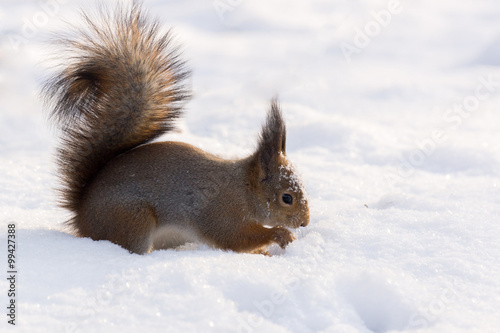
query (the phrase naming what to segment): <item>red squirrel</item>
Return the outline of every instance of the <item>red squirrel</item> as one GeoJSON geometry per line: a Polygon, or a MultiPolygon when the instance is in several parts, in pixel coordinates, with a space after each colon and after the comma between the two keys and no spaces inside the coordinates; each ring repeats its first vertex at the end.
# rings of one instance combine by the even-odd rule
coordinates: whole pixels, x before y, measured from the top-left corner
{"type": "Polygon", "coordinates": [[[307,226],[309,222],[308,201],[302,184],[286,156],[286,128],[278,102],[273,100],[255,152],[244,159],[226,160],[185,143],[169,141],[150,143],[157,137],[172,130],[176,119],[181,115],[183,104],[191,96],[185,80],[190,75],[179,55],[178,47],[173,46],[170,32],[161,34],[158,21],[148,16],[135,1],[130,7],[124,6],[111,10],[101,8],[97,17],[82,14],[88,26],[70,37],[58,39],[70,56],[63,59],[58,69],[48,80],[42,90],[51,113],[49,118],[61,128],[61,143],[57,152],[58,170],[61,182],[60,205],[73,213],[67,224],[77,236],[110,241],[134,253],[143,254],[156,249],[172,248],[188,242],[202,242],[219,249],[270,255],[266,247],[275,242],[283,249],[295,238],[289,229],[307,226]]]}

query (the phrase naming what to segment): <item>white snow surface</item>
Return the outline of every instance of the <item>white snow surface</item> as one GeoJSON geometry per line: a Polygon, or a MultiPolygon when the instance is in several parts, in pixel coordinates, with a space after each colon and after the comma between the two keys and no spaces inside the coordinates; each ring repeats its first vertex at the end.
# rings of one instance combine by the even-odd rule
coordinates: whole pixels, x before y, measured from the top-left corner
{"type": "Polygon", "coordinates": [[[47,60],[49,32],[67,30],[64,20],[78,24],[78,8],[95,8],[92,1],[41,0],[35,1],[0,1],[0,263],[0,327],[2,332],[481,332],[500,332],[500,4],[496,1],[406,0],[370,1],[366,0],[256,1],[202,0],[174,1],[144,0],[144,7],[173,29],[193,72],[191,83],[194,93],[179,131],[161,138],[184,141],[226,158],[244,157],[253,150],[271,98],[278,94],[288,126],[287,155],[301,174],[310,197],[311,225],[295,231],[297,238],[285,251],[272,247],[273,257],[227,252],[194,243],[180,249],[156,251],[147,255],[135,255],[109,242],[74,237],[64,230],[62,223],[69,215],[57,206],[55,188],[58,184],[54,161],[57,132],[49,127],[38,93],[41,83],[50,70],[47,60]],[[17,247],[16,327],[7,323],[7,225],[15,222],[17,247]]]}

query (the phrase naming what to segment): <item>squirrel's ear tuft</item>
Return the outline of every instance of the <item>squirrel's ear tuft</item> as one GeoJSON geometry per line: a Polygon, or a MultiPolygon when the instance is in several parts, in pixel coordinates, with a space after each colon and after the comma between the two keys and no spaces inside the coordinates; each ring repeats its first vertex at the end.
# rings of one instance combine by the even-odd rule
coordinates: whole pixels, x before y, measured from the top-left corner
{"type": "Polygon", "coordinates": [[[286,156],[286,128],[279,105],[275,97],[271,102],[271,109],[268,115],[268,118],[266,126],[267,129],[270,125],[278,135],[276,139],[279,143],[279,152],[286,156]]]}
{"type": "Polygon", "coordinates": [[[268,113],[266,124],[263,127],[260,138],[259,144],[256,155],[260,169],[259,174],[265,178],[274,173],[275,168],[279,166],[280,155],[286,153],[286,127],[276,98],[274,98],[271,103],[271,107],[268,113]]]}
{"type": "Polygon", "coordinates": [[[286,128],[279,105],[275,97],[271,102],[271,107],[268,113],[266,124],[263,127],[259,144],[259,150],[265,149],[277,155],[281,153],[286,154],[286,128]]]}

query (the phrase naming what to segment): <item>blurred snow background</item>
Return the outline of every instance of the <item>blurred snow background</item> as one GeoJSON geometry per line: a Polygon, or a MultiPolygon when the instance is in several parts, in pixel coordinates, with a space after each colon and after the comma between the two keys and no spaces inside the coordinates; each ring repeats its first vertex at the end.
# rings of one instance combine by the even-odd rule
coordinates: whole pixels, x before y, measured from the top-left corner
{"type": "MultiPolygon", "coordinates": [[[[49,32],[68,29],[63,21],[78,22],[78,8],[94,8],[94,1],[41,0],[35,1],[0,0],[0,248],[6,249],[7,223],[17,223],[18,259],[17,332],[496,332],[500,329],[500,110],[500,4],[496,1],[366,1],[254,1],[234,0],[144,1],[144,6],[174,30],[192,69],[193,100],[188,104],[181,131],[163,138],[185,141],[225,157],[243,157],[253,150],[269,99],[278,93],[288,124],[288,155],[302,173],[311,197],[311,224],[297,233],[298,240],[272,258],[219,251],[193,244],[182,251],[159,251],[143,256],[133,255],[112,243],[78,239],[64,232],[61,223],[68,215],[56,207],[53,188],[57,185],[53,155],[57,141],[45,119],[38,94],[41,81],[50,71],[47,61],[49,32]]],[[[0,306],[3,310],[2,331],[13,330],[7,323],[7,280],[0,279],[0,306]]],[[[2,268],[6,271],[7,253],[4,249],[2,268]]]]}

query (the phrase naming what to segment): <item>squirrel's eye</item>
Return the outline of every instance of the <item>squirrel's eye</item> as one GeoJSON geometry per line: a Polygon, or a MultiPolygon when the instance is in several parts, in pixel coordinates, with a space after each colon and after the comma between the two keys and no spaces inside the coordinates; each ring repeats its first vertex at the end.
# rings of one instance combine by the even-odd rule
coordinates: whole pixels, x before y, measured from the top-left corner
{"type": "Polygon", "coordinates": [[[285,204],[290,205],[294,204],[293,203],[293,197],[289,194],[286,193],[282,195],[282,200],[285,204]]]}

